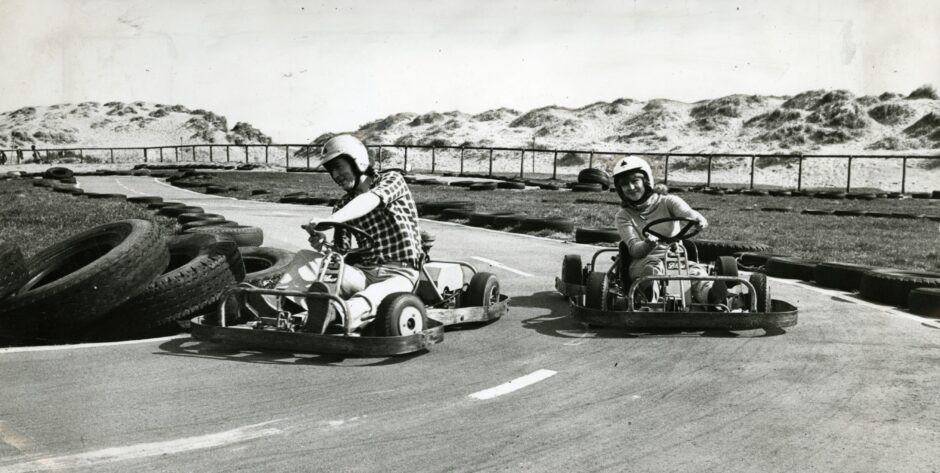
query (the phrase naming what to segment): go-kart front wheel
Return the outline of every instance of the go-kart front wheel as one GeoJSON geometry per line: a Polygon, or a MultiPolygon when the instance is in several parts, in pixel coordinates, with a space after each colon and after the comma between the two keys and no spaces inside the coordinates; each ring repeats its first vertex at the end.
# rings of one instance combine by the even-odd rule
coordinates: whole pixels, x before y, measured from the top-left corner
{"type": "Polygon", "coordinates": [[[594,309],[607,310],[609,309],[608,299],[609,295],[609,279],[606,272],[592,272],[588,274],[585,283],[585,307],[594,309]]]}
{"type": "Polygon", "coordinates": [[[583,269],[580,255],[576,254],[569,254],[564,256],[561,271],[561,281],[567,284],[580,285],[583,285],[582,274],[583,269]]]}
{"type": "Polygon", "coordinates": [[[425,330],[428,326],[428,321],[424,304],[417,296],[411,293],[402,292],[389,295],[380,304],[373,324],[380,334],[386,336],[405,336],[417,334],[425,330]]]}
{"type": "Polygon", "coordinates": [[[481,272],[473,275],[470,281],[464,298],[461,305],[464,307],[482,307],[486,309],[491,305],[499,302],[500,290],[500,286],[497,277],[491,273],[481,272]]]}

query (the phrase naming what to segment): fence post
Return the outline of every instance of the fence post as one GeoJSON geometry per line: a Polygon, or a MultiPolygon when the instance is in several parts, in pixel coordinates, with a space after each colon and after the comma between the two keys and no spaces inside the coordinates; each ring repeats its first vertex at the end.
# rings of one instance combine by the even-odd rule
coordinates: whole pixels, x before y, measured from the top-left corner
{"type": "Polygon", "coordinates": [[[852,159],[853,159],[852,155],[849,155],[848,158],[847,178],[846,189],[846,193],[849,193],[851,190],[851,177],[852,159]]]}
{"type": "Polygon", "coordinates": [[[194,163],[195,162],[197,161],[196,156],[195,150],[195,146],[192,146],[191,148],[191,152],[194,163]]]}
{"type": "Polygon", "coordinates": [[[592,150],[590,151],[589,160],[589,168],[593,168],[594,150],[592,150]]]}
{"type": "Polygon", "coordinates": [[[245,163],[248,164],[249,162],[249,157],[248,153],[249,153],[248,149],[249,149],[247,145],[244,146],[245,152],[245,163]]]}
{"type": "Polygon", "coordinates": [[[489,165],[488,176],[492,177],[493,161],[493,148],[489,148],[489,165]]]}
{"type": "Polygon", "coordinates": [[[707,169],[707,178],[706,187],[710,187],[711,185],[712,160],[713,156],[709,154],[708,158],[707,169]]]}
{"type": "Polygon", "coordinates": [[[803,153],[800,153],[798,167],[798,177],[797,190],[801,192],[802,176],[802,170],[804,157],[803,153]]]}
{"type": "Polygon", "coordinates": [[[906,156],[902,158],[902,174],[901,187],[901,191],[902,195],[905,191],[906,187],[906,172],[907,156],[906,156]]]}
{"type": "Polygon", "coordinates": [[[265,150],[265,164],[268,164],[269,160],[269,147],[266,143],[264,148],[265,150]]]}
{"type": "Polygon", "coordinates": [[[750,173],[750,182],[749,189],[754,189],[754,185],[755,167],[756,156],[751,156],[750,173]]]}
{"type": "Polygon", "coordinates": [[[148,152],[147,148],[143,148],[143,151],[144,163],[147,163],[148,161],[148,152]]]}
{"type": "Polygon", "coordinates": [[[80,163],[83,163],[83,149],[79,149],[79,157],[80,163]]]}
{"type": "Polygon", "coordinates": [[[112,148],[110,148],[110,161],[113,165],[114,161],[114,149],[112,148]]]}
{"type": "Polygon", "coordinates": [[[226,163],[229,163],[230,161],[230,146],[226,145],[225,149],[226,151],[226,163]]]}
{"type": "Polygon", "coordinates": [[[663,179],[664,184],[668,186],[668,177],[669,161],[670,155],[666,153],[665,159],[664,180],[663,179]]]}
{"type": "Polygon", "coordinates": [[[408,151],[409,147],[405,146],[404,154],[404,158],[403,169],[405,173],[406,175],[407,173],[408,159],[408,151]]]}
{"type": "Polygon", "coordinates": [[[285,168],[289,167],[289,145],[285,145],[285,168]]]}
{"type": "Polygon", "coordinates": [[[215,148],[211,145],[208,146],[209,150],[209,161],[210,163],[213,162],[213,148],[215,148]]]}
{"type": "Polygon", "coordinates": [[[160,157],[159,158],[161,163],[162,163],[164,159],[163,154],[163,147],[160,147],[159,149],[159,153],[160,157]]]}
{"type": "Polygon", "coordinates": [[[461,176],[464,172],[464,170],[465,148],[461,147],[460,162],[460,169],[459,173],[461,176]]]}
{"type": "Polygon", "coordinates": [[[524,154],[525,150],[523,149],[522,148],[520,155],[520,178],[521,180],[524,176],[524,154]]]}
{"type": "Polygon", "coordinates": [[[436,165],[436,148],[432,146],[432,159],[431,174],[434,174],[436,165]]]}
{"type": "Polygon", "coordinates": [[[178,162],[179,162],[179,148],[175,146],[174,145],[175,161],[178,162]]]}
{"type": "Polygon", "coordinates": [[[553,169],[552,178],[553,180],[557,179],[557,165],[558,151],[556,150],[554,151],[553,160],[553,169]]]}
{"type": "Polygon", "coordinates": [[[305,154],[306,162],[306,167],[308,171],[310,167],[310,151],[308,147],[305,154]]]}

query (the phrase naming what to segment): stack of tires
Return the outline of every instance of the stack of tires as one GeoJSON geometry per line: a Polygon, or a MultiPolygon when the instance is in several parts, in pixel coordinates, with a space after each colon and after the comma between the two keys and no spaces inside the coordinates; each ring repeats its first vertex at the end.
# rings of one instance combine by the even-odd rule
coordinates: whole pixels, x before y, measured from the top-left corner
{"type": "Polygon", "coordinates": [[[144,220],[131,219],[114,222],[89,229],[46,248],[26,259],[16,246],[8,242],[0,242],[0,332],[5,339],[28,343],[54,343],[127,339],[178,333],[182,321],[202,311],[211,309],[226,288],[246,279],[246,272],[241,253],[232,239],[210,234],[186,234],[164,238],[154,223],[144,220]]]}
{"type": "Polygon", "coordinates": [[[608,173],[602,170],[593,168],[588,168],[580,171],[578,175],[578,183],[573,185],[571,188],[573,192],[581,192],[604,191],[609,189],[611,185],[611,179],[608,173]]]}

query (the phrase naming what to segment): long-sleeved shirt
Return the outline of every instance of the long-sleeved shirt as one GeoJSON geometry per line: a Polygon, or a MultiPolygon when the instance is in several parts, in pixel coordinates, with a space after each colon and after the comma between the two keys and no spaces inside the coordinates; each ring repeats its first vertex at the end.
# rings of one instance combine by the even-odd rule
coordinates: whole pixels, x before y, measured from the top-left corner
{"type": "MultiPolygon", "coordinates": [[[[693,209],[680,197],[673,195],[662,195],[653,193],[648,200],[636,208],[630,207],[623,207],[617,214],[615,218],[617,228],[621,238],[626,244],[632,258],[642,258],[647,256],[658,257],[663,257],[668,247],[662,243],[652,244],[646,242],[641,232],[649,222],[664,218],[675,217],[691,218],[705,222],[705,218],[698,212],[693,209]]],[[[670,236],[675,235],[685,224],[681,222],[672,222],[655,225],[652,229],[660,234],[670,236]]]]}

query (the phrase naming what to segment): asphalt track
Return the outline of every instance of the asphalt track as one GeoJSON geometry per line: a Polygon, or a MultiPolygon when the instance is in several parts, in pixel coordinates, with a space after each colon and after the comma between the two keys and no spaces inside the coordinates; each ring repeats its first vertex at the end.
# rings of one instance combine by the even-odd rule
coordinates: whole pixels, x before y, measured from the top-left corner
{"type": "MultiPolygon", "coordinates": [[[[583,329],[568,318],[566,302],[551,289],[564,253],[593,254],[593,247],[422,220],[422,227],[438,235],[432,257],[463,259],[499,276],[504,292],[512,296],[510,315],[487,326],[447,332],[443,343],[420,355],[379,359],[338,359],[299,354],[240,351],[183,337],[81,347],[0,349],[0,472],[39,471],[658,471],[774,472],[813,471],[935,471],[940,463],[940,324],[859,301],[848,295],[772,279],[772,295],[800,307],[799,324],[783,335],[765,336],[763,330],[741,332],[735,338],[697,334],[649,335],[583,329]]],[[[238,201],[198,194],[140,177],[84,177],[79,179],[86,191],[165,196],[265,229],[265,244],[295,250],[305,246],[305,233],[298,227],[312,215],[325,215],[328,208],[238,201]]]]}

